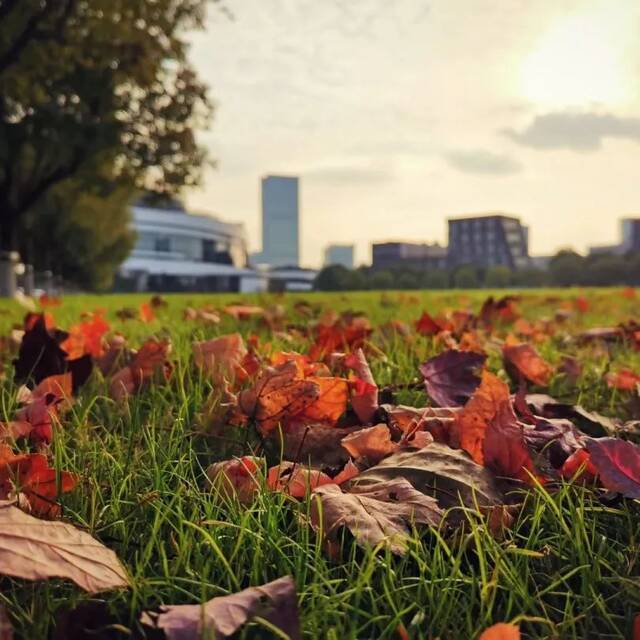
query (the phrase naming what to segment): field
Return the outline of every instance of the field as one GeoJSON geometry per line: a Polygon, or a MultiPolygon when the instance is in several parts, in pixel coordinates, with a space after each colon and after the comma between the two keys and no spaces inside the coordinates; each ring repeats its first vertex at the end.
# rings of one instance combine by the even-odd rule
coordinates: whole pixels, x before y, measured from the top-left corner
{"type": "MultiPolygon", "coordinates": [[[[419,370],[420,363],[448,348],[441,338],[417,333],[415,323],[425,310],[435,318],[449,310],[469,310],[477,315],[488,293],[500,298],[505,292],[467,292],[452,291],[260,296],[168,295],[144,322],[137,317],[140,304],[149,302],[149,296],[68,296],[60,306],[46,307],[62,330],[81,322],[81,313],[103,308],[111,333],[122,332],[131,348],[139,348],[148,337],[170,338],[172,371],[167,381],[154,380],[126,399],[110,397],[108,380],[95,370],[55,429],[49,453],[53,467],[79,475],[77,487],[60,497],[62,519],[91,534],[119,556],[130,576],[131,588],[90,595],[64,580],[35,581],[2,577],[0,596],[19,638],[157,638],[163,636],[138,622],[141,612],[161,605],[198,603],[290,575],[295,579],[303,637],[339,640],[391,638],[474,639],[495,622],[518,624],[523,638],[632,638],[634,618],[640,611],[640,514],[636,500],[603,490],[601,483],[539,476],[520,489],[513,521],[497,534],[484,517],[469,513],[463,526],[450,530],[413,526],[403,555],[395,554],[382,544],[373,548],[358,544],[344,531],[329,552],[322,536],[309,525],[311,497],[297,498],[263,487],[247,503],[207,487],[206,468],[214,462],[263,450],[254,425],[210,429],[205,415],[209,395],[219,399],[221,386],[193,364],[192,343],[235,332],[259,337],[259,356],[285,351],[310,352],[314,324],[325,310],[363,312],[373,329],[363,345],[379,390],[386,388],[386,402],[422,408],[430,404],[419,370]],[[239,302],[269,309],[282,306],[269,328],[259,315],[238,319],[221,309],[239,302]],[[185,318],[185,308],[200,310],[208,306],[219,311],[220,323],[185,318]],[[115,313],[126,306],[134,310],[134,319],[122,319],[115,313]],[[396,323],[407,323],[408,334],[396,323]]],[[[623,369],[640,372],[640,353],[626,334],[619,339],[578,341],[577,336],[593,327],[613,327],[637,318],[640,302],[629,290],[520,291],[512,318],[496,312],[490,327],[475,334],[488,356],[486,368],[507,382],[501,342],[525,329],[513,325],[520,316],[537,329],[525,338],[555,370],[547,386],[529,384],[530,391],[546,393],[563,402],[625,421],[640,417],[637,391],[621,389],[611,376],[623,369]],[[574,377],[560,371],[567,355],[582,366],[574,377]]],[[[11,346],[4,345],[0,421],[10,421],[18,409],[17,386],[13,379],[11,346]]],[[[22,325],[26,310],[14,303],[0,303],[0,337],[22,325]]],[[[256,638],[287,637],[272,624],[258,616],[237,637],[256,638]]],[[[18,443],[16,448],[29,451],[30,444],[18,443]]]]}

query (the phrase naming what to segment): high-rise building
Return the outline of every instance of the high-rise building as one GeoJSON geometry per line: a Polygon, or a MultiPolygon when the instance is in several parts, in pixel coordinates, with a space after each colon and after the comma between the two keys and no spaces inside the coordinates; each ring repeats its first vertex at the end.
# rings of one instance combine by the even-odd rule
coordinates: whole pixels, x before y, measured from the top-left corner
{"type": "Polygon", "coordinates": [[[372,268],[377,269],[384,269],[392,267],[412,267],[418,269],[441,269],[447,266],[447,249],[437,244],[422,244],[403,242],[386,242],[384,243],[373,243],[372,248],[372,268]]]}
{"type": "Polygon", "coordinates": [[[472,216],[448,220],[448,262],[451,267],[467,264],[484,267],[497,266],[504,266],[514,269],[529,267],[528,240],[528,230],[517,218],[500,214],[488,214],[490,215],[472,216]]]}
{"type": "Polygon", "coordinates": [[[631,251],[636,252],[640,251],[640,218],[623,218],[620,222],[622,239],[620,243],[613,245],[603,245],[593,246],[589,248],[589,254],[594,255],[602,254],[623,255],[631,251]]]}
{"type": "Polygon", "coordinates": [[[329,246],[325,249],[324,258],[324,266],[339,265],[343,266],[348,269],[353,269],[354,265],[354,245],[348,245],[334,244],[329,246]]]}
{"type": "Polygon", "coordinates": [[[299,261],[299,177],[279,176],[268,175],[262,178],[262,252],[252,257],[253,263],[261,263],[276,267],[298,267],[299,261]]]}

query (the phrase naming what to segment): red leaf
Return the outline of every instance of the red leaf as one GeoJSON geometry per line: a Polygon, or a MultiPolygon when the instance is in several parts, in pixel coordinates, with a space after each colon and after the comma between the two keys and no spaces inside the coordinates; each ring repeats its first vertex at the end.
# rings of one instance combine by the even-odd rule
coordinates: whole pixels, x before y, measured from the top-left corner
{"type": "Polygon", "coordinates": [[[637,388],[638,383],[640,383],[640,375],[627,368],[625,368],[615,373],[610,373],[606,375],[606,379],[607,383],[610,388],[615,388],[620,390],[633,391],[637,388]]]}
{"type": "Polygon", "coordinates": [[[586,448],[590,455],[591,461],[598,473],[602,484],[608,490],[618,492],[629,498],[640,498],[640,447],[630,442],[614,438],[599,438],[587,441],[586,448]]]}
{"type": "Polygon", "coordinates": [[[139,308],[139,312],[140,320],[145,323],[151,323],[155,318],[155,314],[152,307],[149,303],[141,303],[139,308]]]}
{"type": "Polygon", "coordinates": [[[357,376],[355,382],[352,386],[351,404],[359,420],[364,424],[369,424],[373,419],[378,407],[378,387],[372,374],[364,352],[359,348],[353,353],[348,355],[345,359],[345,365],[354,370],[357,376]]]}

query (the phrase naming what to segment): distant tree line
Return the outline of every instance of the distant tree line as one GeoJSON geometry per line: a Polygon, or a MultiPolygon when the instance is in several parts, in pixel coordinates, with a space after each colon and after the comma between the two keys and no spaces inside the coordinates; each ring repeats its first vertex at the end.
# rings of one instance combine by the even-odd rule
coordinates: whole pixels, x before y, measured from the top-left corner
{"type": "Polygon", "coordinates": [[[606,254],[583,256],[571,250],[562,250],[552,257],[547,269],[531,268],[512,270],[505,266],[497,266],[486,268],[465,265],[454,269],[420,270],[413,267],[396,267],[383,270],[366,267],[350,270],[338,264],[322,268],[315,280],[315,289],[323,291],[405,289],[492,288],[524,287],[606,286],[619,285],[640,286],[640,253],[629,253],[625,255],[606,254]]]}

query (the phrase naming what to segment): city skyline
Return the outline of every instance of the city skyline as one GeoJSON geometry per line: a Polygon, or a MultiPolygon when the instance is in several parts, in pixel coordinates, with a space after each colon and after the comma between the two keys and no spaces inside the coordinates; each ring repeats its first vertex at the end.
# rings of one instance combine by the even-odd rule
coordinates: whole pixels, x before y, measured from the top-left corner
{"type": "Polygon", "coordinates": [[[585,253],[590,245],[616,243],[619,218],[637,215],[640,210],[636,168],[640,130],[640,96],[634,88],[640,61],[640,6],[630,0],[613,3],[596,0],[572,0],[565,2],[507,0],[499,5],[482,0],[384,3],[364,0],[355,6],[339,2],[236,0],[233,21],[213,10],[205,33],[193,35],[192,60],[211,86],[218,109],[211,130],[201,136],[220,166],[206,173],[204,187],[188,196],[191,207],[219,212],[224,218],[245,223],[254,250],[259,249],[259,177],[266,173],[293,173],[302,177],[304,207],[301,246],[302,264],[320,266],[324,247],[331,243],[356,243],[356,264],[368,260],[370,243],[390,239],[445,243],[447,217],[497,211],[517,216],[531,228],[531,254],[548,254],[568,244],[585,253]]]}

